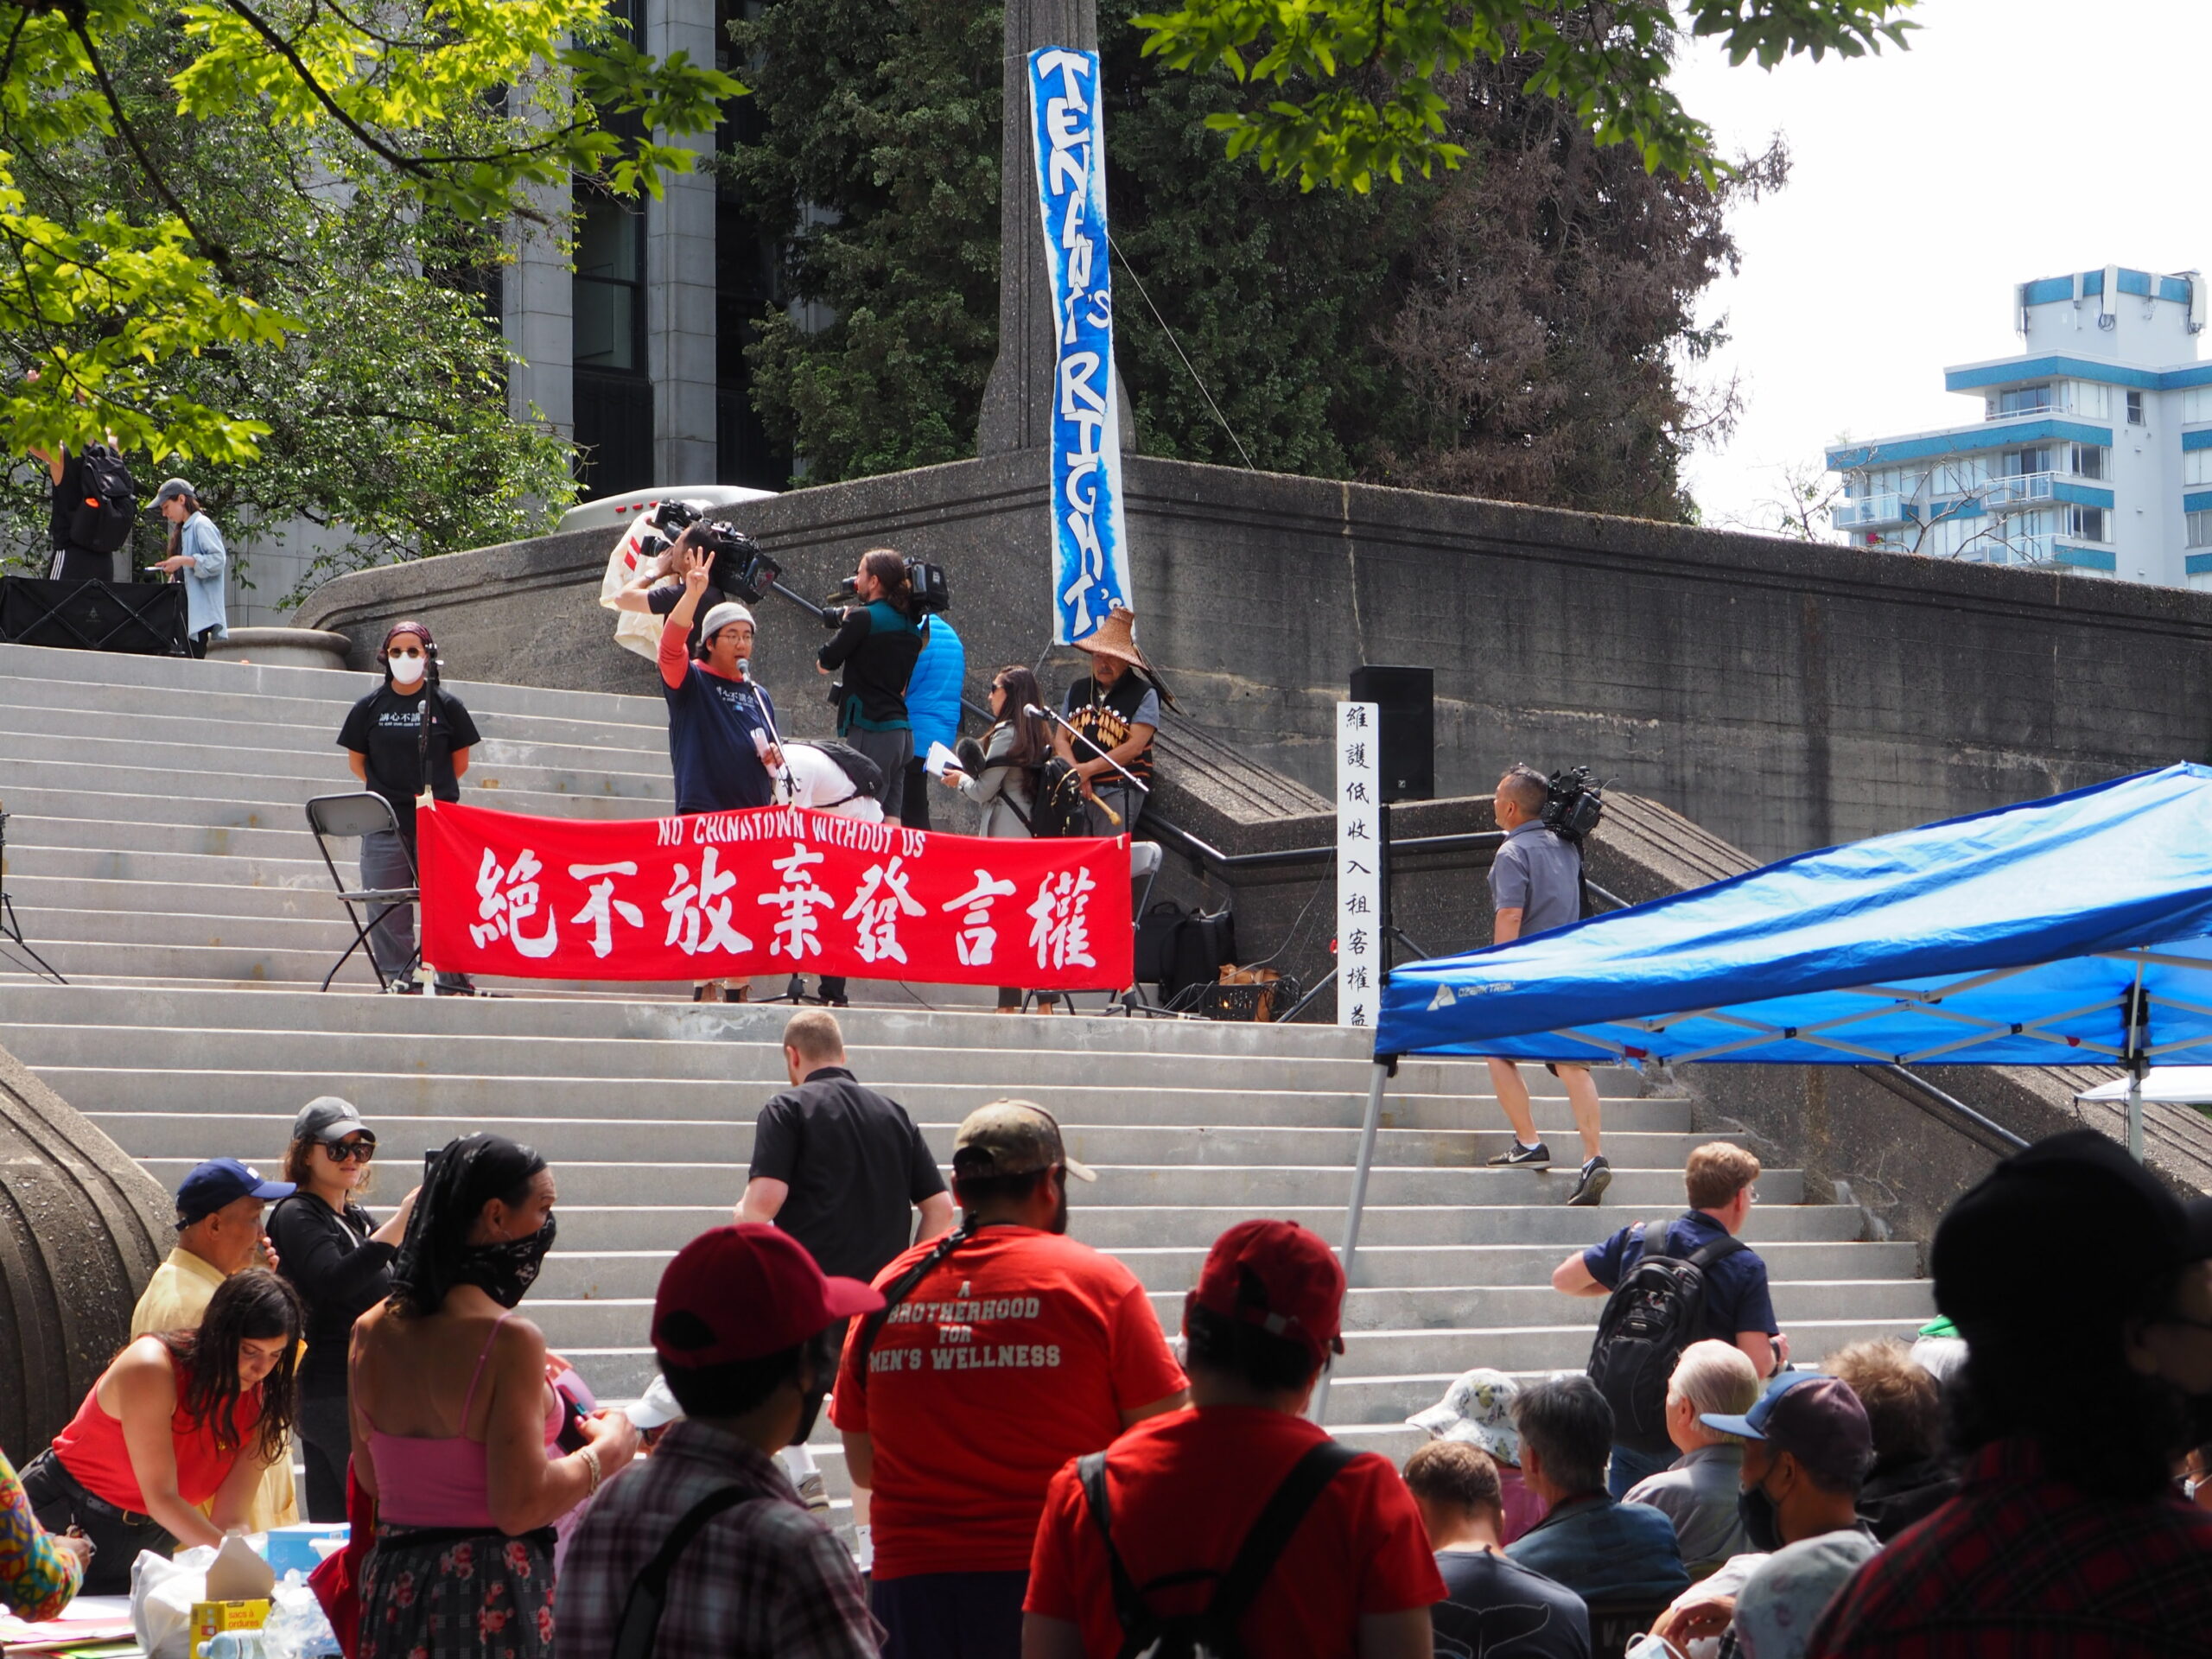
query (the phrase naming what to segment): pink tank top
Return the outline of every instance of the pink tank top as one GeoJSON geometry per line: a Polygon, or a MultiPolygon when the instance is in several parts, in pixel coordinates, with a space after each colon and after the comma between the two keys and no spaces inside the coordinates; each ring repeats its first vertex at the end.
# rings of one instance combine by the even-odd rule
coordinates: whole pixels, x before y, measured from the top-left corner
{"type": "MultiPolygon", "coordinates": [[[[465,1437],[411,1437],[386,1434],[371,1424],[371,1450],[379,1495],[379,1519],[397,1525],[416,1528],[493,1528],[488,1507],[488,1458],[486,1445],[465,1437]]],[[[475,1366],[461,1414],[464,1428],[498,1330],[512,1311],[496,1320],[475,1366]]],[[[557,1399],[549,1406],[544,1441],[550,1452],[557,1439],[563,1414],[557,1399]]]]}

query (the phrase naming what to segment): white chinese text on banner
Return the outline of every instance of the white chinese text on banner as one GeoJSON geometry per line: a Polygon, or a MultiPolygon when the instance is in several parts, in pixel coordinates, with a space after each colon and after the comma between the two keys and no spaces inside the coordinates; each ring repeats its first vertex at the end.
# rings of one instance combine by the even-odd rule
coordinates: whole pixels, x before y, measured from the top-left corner
{"type": "Polygon", "coordinates": [[[1031,53],[1028,61],[1029,99],[1043,234],[1054,303],[1056,343],[1051,423],[1055,641],[1065,645],[1089,637],[1115,604],[1131,606],[1122,494],[1121,442],[1115,380],[1099,66],[1096,53],[1051,48],[1031,53]]]}
{"type": "Polygon", "coordinates": [[[1337,995],[1338,1024],[1372,1029],[1380,1007],[1383,957],[1382,851],[1377,704],[1342,701],[1337,704],[1337,749],[1338,870],[1337,995]]]}

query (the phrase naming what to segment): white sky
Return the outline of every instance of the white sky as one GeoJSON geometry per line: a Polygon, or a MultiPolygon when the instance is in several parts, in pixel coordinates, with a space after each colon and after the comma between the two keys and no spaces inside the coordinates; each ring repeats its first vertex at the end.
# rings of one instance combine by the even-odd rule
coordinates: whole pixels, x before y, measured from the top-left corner
{"type": "Polygon", "coordinates": [[[1740,372],[1746,410],[1732,443],[1692,459],[1688,480],[1708,524],[1771,530],[1785,467],[1815,467],[1830,442],[1954,424],[1978,416],[1975,403],[1942,390],[1944,365],[2014,353],[2012,284],[2116,263],[2155,272],[2212,269],[2212,208],[2203,190],[2206,69],[2212,62],[2212,3],[2206,0],[1922,0],[1910,49],[1866,59],[1731,68],[1719,51],[1702,48],[1677,71],[1676,89],[1689,110],[1714,126],[1724,153],[1758,148],[1778,131],[1792,152],[1792,178],[1782,193],[1732,215],[1743,271],[1708,291],[1706,317],[1726,312],[1732,340],[1716,372],[1740,372]]]}

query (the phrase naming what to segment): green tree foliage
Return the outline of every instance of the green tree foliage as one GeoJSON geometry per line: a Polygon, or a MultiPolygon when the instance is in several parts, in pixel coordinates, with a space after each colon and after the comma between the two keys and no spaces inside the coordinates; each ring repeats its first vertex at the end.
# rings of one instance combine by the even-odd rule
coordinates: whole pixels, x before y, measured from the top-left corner
{"type": "MultiPolygon", "coordinates": [[[[1781,157],[1767,156],[1715,185],[1646,172],[1630,149],[1602,146],[1559,100],[1525,92],[1532,65],[1479,60],[1440,81],[1446,133],[1471,159],[1459,170],[1381,193],[1311,191],[1227,158],[1208,118],[1236,107],[1241,86],[1225,69],[1182,74],[1142,52],[1141,0],[1099,0],[1118,359],[1142,449],[1179,458],[1659,518],[1688,517],[1678,467],[1686,448],[1726,424],[1732,400],[1694,387],[1695,365],[1719,338],[1697,322],[1698,297],[1735,258],[1722,219],[1734,196],[1780,181],[1781,157]]],[[[810,44],[789,71],[762,65],[764,137],[740,162],[749,189],[814,206],[789,211],[795,296],[836,311],[838,321],[815,334],[778,313],[753,359],[762,411],[820,482],[966,456],[995,346],[999,20],[966,17],[936,0],[780,0],[741,41],[774,57],[775,42],[810,44]],[[892,108],[898,66],[919,61],[946,96],[892,108]],[[959,188],[924,189],[932,167],[959,188]]]]}
{"type": "Polygon", "coordinates": [[[1708,129],[1685,109],[1667,84],[1684,36],[1678,13],[1693,39],[1718,39],[1732,62],[1771,67],[1791,56],[1861,56],[1887,42],[1904,47],[1911,0],[1187,0],[1179,8],[1144,14],[1145,51],[1176,70],[1225,71],[1248,93],[1238,107],[1214,114],[1209,124],[1228,135],[1230,156],[1251,155],[1269,175],[1367,192],[1376,180],[1456,168],[1469,153],[1451,130],[1447,85],[1452,77],[1510,60],[1522,75],[1519,91],[1555,101],[1602,144],[1629,143],[1646,168],[1717,182],[1721,170],[1708,129]]]}
{"type": "Polygon", "coordinates": [[[805,456],[810,481],[829,481],[964,458],[974,454],[976,414],[995,352],[998,299],[1001,9],[970,0],[779,0],[730,31],[750,70],[763,142],[725,153],[720,162],[771,233],[789,238],[787,289],[805,308],[797,318],[779,309],[761,319],[761,337],[747,348],[757,409],[771,435],[805,456]]]}
{"type": "Polygon", "coordinates": [[[137,0],[21,1],[0,10],[0,344],[10,372],[0,396],[0,442],[11,452],[114,437],[149,458],[238,464],[251,460],[272,423],[208,400],[213,391],[172,371],[193,358],[273,352],[309,333],[311,318],[287,308],[312,254],[289,241],[291,218],[224,225],[166,165],[161,128],[258,130],[307,192],[397,191],[424,214],[489,224],[529,209],[528,189],[582,173],[625,193],[654,189],[664,169],[690,165],[689,153],[635,134],[705,130],[739,84],[677,54],[655,61],[623,40],[601,0],[410,0],[352,9],[321,0],[189,0],[180,8],[137,0]],[[112,192],[62,200],[29,186],[34,157],[49,174],[102,162],[129,179],[112,192]],[[172,59],[160,79],[137,79],[133,65],[146,53],[172,59]],[[618,138],[601,121],[620,115],[633,136],[618,138]]]}

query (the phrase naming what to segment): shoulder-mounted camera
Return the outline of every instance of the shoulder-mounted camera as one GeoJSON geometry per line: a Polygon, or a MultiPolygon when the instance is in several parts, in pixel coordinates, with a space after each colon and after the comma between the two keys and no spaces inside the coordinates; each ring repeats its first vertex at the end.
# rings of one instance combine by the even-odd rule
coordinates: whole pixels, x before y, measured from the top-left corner
{"type": "Polygon", "coordinates": [[[1600,821],[1603,810],[1602,789],[1591,768],[1586,766],[1553,773],[1548,780],[1545,802],[1539,817],[1543,827],[1569,843],[1579,845],[1600,821]]]}

